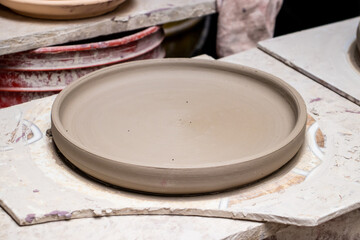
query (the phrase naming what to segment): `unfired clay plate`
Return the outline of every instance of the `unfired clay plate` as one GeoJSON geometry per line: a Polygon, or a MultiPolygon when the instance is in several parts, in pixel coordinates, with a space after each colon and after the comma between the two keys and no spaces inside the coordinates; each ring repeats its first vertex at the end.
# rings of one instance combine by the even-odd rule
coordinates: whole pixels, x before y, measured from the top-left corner
{"type": "Polygon", "coordinates": [[[218,191],[234,187],[257,180],[280,168],[296,154],[304,140],[306,117],[306,107],[301,97],[293,88],[274,76],[246,67],[211,60],[177,59],[139,61],[118,65],[97,71],[82,78],[63,90],[56,99],[52,108],[52,131],[54,140],[58,148],[68,160],[85,172],[103,181],[126,188],[148,192],[170,194],[187,194],[218,191]]]}
{"type": "Polygon", "coordinates": [[[0,3],[18,13],[23,15],[37,18],[50,19],[78,19],[83,18],[92,17],[104,14],[113,10],[126,0],[0,0],[0,3]]]}

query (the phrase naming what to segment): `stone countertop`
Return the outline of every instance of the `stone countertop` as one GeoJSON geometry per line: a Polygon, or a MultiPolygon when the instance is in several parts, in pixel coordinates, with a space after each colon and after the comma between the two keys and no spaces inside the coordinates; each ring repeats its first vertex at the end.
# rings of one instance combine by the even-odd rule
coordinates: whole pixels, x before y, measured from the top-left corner
{"type": "Polygon", "coordinates": [[[33,49],[35,48],[58,44],[84,39],[142,28],[190,18],[198,17],[214,13],[216,12],[216,0],[158,0],[154,1],[140,0],[127,0],[115,10],[105,15],[86,19],[76,20],[46,20],[27,17],[19,15],[0,5],[0,55],[33,49]]]}

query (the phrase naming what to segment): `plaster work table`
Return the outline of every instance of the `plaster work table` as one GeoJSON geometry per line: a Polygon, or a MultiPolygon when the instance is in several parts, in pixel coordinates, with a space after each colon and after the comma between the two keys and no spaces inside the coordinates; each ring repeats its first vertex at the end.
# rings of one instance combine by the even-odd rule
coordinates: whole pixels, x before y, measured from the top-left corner
{"type": "Polygon", "coordinates": [[[359,105],[360,105],[360,87],[359,74],[360,70],[359,59],[359,54],[356,48],[356,33],[360,18],[355,18],[310,29],[286,35],[259,43],[259,48],[288,65],[292,67],[332,90],[342,96],[359,105]]]}
{"type": "Polygon", "coordinates": [[[21,16],[0,5],[0,55],[33,49],[40,47],[64,43],[72,41],[86,39],[99,36],[147,27],[190,18],[198,17],[214,13],[216,10],[215,0],[159,0],[155,1],[133,0],[127,0],[112,12],[102,16],[87,19],[67,21],[60,21],[37,19],[21,16]]]}
{"type": "MultiPolygon", "coordinates": [[[[104,239],[122,238],[185,239],[260,239],[275,236],[279,239],[315,239],[322,235],[331,238],[345,237],[352,239],[359,238],[360,212],[356,196],[359,192],[360,172],[360,159],[359,155],[360,145],[360,107],[277,60],[271,56],[258,49],[252,49],[220,60],[244,65],[257,68],[277,76],[296,88],[305,100],[309,112],[326,135],[326,154],[324,163],[308,176],[307,182],[311,181],[316,182],[322,186],[324,195],[315,199],[306,194],[306,187],[291,186],[287,191],[292,191],[294,198],[289,198],[289,205],[297,198],[310,204],[322,204],[328,207],[335,203],[334,208],[328,210],[333,213],[328,216],[328,221],[314,227],[298,227],[284,224],[206,217],[180,216],[115,216],[109,217],[76,219],[68,221],[61,221],[22,227],[19,226],[0,208],[0,239],[11,239],[15,237],[19,239],[56,238],[96,239],[100,237],[104,239]]],[[[13,110],[28,107],[49,100],[41,99],[26,104],[12,107],[13,110]]],[[[285,194],[281,191],[278,196],[285,194]]],[[[0,109],[0,116],[4,111],[0,109]]]]}
{"type": "MultiPolygon", "coordinates": [[[[61,238],[70,236],[79,239],[96,239],[100,237],[111,239],[114,235],[123,238],[172,238],[183,239],[187,238],[196,239],[220,239],[224,238],[235,239],[242,239],[246,237],[264,238],[275,235],[280,239],[284,237],[303,237],[307,239],[316,238],[320,233],[335,237],[339,234],[351,237],[358,237],[356,230],[359,226],[360,211],[356,210],[315,227],[298,227],[281,224],[203,217],[179,216],[119,216],[96,218],[89,218],[40,224],[26,227],[20,227],[1,209],[0,228],[0,239],[10,239],[15,236],[20,239],[35,239],[40,236],[44,238],[61,238]]],[[[293,86],[301,93],[307,104],[308,109],[313,116],[326,131],[328,139],[334,138],[337,140],[333,144],[353,146],[359,143],[360,120],[358,114],[344,111],[348,109],[354,112],[359,112],[360,108],[356,105],[287,66],[261,51],[257,48],[222,59],[225,61],[247,65],[251,67],[256,67],[270,73],[275,74],[293,86]]],[[[346,148],[339,152],[333,153],[331,165],[326,166],[339,176],[334,177],[335,182],[337,177],[344,177],[356,184],[360,176],[348,176],[346,170],[350,168],[359,169],[359,161],[358,146],[349,153],[346,148]]],[[[347,202],[344,196],[338,195],[339,205],[343,201],[347,202]]],[[[33,104],[42,100],[38,100],[26,104],[33,104]]],[[[316,174],[324,174],[324,170],[316,174]]],[[[348,211],[355,209],[353,205],[348,211]]],[[[22,106],[13,106],[14,109],[22,106]]],[[[329,181],[328,185],[335,184],[329,181]]]]}

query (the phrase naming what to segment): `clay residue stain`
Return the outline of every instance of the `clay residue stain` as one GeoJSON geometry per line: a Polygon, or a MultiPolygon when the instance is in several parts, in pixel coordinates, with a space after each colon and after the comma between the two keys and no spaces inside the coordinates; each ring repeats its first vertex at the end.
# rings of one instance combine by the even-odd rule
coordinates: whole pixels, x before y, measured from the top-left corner
{"type": "MultiPolygon", "coordinates": [[[[321,130],[319,128],[316,133],[316,142],[319,147],[324,148],[325,146],[325,138],[321,130]]],[[[308,113],[307,121],[306,125],[307,129],[316,122],[314,118],[310,115],[308,113]]]]}
{"type": "Polygon", "coordinates": [[[19,122],[16,127],[13,131],[5,134],[5,136],[9,136],[9,138],[7,142],[8,144],[15,143],[19,142],[21,139],[25,137],[27,139],[25,140],[30,140],[34,135],[30,128],[29,128],[25,125],[22,126],[22,133],[19,137],[18,134],[18,130],[20,123],[21,122],[19,122]]]}
{"type": "Polygon", "coordinates": [[[28,223],[32,223],[32,222],[35,218],[35,214],[28,214],[25,219],[26,222],[28,223]]]}
{"type": "Polygon", "coordinates": [[[346,108],[345,112],[349,113],[360,114],[360,111],[347,110],[346,108]]]}
{"type": "Polygon", "coordinates": [[[67,211],[63,211],[55,210],[51,212],[44,215],[46,217],[50,216],[55,217],[55,216],[60,217],[70,218],[73,215],[67,211]]]}
{"type": "Polygon", "coordinates": [[[310,102],[311,103],[315,102],[320,101],[323,99],[321,98],[318,97],[318,98],[311,99],[310,102]]]}
{"type": "Polygon", "coordinates": [[[316,133],[316,142],[319,147],[324,148],[325,146],[325,138],[321,130],[319,128],[316,133]]]}
{"type": "Polygon", "coordinates": [[[306,125],[307,129],[313,124],[315,123],[315,119],[310,115],[308,113],[307,117],[307,121],[306,125]]]}
{"type": "Polygon", "coordinates": [[[231,199],[229,199],[228,207],[241,203],[243,201],[255,198],[269,194],[280,192],[291,186],[296,185],[304,181],[306,177],[302,175],[299,175],[295,173],[289,173],[289,174],[280,179],[276,181],[257,185],[257,186],[251,189],[249,189],[245,190],[243,194],[239,194],[239,197],[235,197],[231,199]]]}

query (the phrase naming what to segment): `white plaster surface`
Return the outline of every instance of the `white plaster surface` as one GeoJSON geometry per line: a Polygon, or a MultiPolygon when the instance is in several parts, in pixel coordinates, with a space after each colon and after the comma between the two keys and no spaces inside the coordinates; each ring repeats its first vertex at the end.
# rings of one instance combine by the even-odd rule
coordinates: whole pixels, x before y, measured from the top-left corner
{"type": "MultiPolygon", "coordinates": [[[[46,136],[46,132],[50,127],[50,114],[51,106],[55,96],[1,110],[0,115],[4,123],[10,123],[1,128],[6,137],[21,123],[21,119],[26,119],[38,127],[44,136],[39,141],[26,145],[21,141],[10,146],[14,149],[0,152],[1,165],[0,172],[0,182],[3,186],[0,190],[0,205],[21,225],[34,224],[44,222],[77,218],[119,215],[155,214],[188,215],[220,217],[238,219],[263,220],[272,222],[291,223],[302,225],[313,225],[315,220],[310,218],[294,217],[290,214],[278,217],[276,209],[270,210],[265,209],[262,198],[268,195],[275,195],[275,198],[284,191],[290,190],[293,185],[301,184],[322,161],[311,152],[307,143],[293,160],[274,174],[257,183],[247,187],[221,193],[200,196],[176,197],[164,197],[139,194],[107,187],[81,175],[63,162],[56,151],[52,139],[46,136]],[[19,114],[23,118],[14,120],[19,114]]],[[[23,132],[18,130],[13,139],[21,139],[23,132]]],[[[8,143],[5,138],[2,145],[8,143]]]]}
{"type": "Polygon", "coordinates": [[[158,0],[154,1],[142,0],[127,0],[114,11],[102,16],[79,20],[50,20],[36,19],[19,15],[0,5],[0,55],[33,49],[40,47],[64,43],[114,33],[137,29],[141,28],[189,18],[197,17],[214,13],[216,10],[215,0],[158,0]]]}
{"type": "Polygon", "coordinates": [[[276,210],[278,216],[273,219],[286,217],[287,216],[292,219],[303,218],[308,220],[307,225],[316,225],[360,207],[360,111],[360,107],[319,84],[271,57],[257,49],[254,49],[222,59],[224,61],[232,62],[260,69],[267,72],[275,75],[282,79],[297,89],[304,99],[307,105],[308,110],[314,117],[317,121],[321,129],[326,134],[326,153],[324,157],[323,164],[316,168],[306,181],[289,189],[277,194],[268,195],[260,200],[258,199],[256,205],[261,204],[260,209],[268,212],[276,210]],[[309,222],[313,220],[312,224],[309,222]]]}
{"type": "Polygon", "coordinates": [[[303,240],[317,240],[321,239],[325,240],[336,239],[350,239],[355,240],[360,239],[360,208],[354,211],[327,222],[315,227],[308,227],[288,226],[279,230],[276,234],[269,239],[274,240],[286,240],[290,239],[303,240]]]}
{"type": "Polygon", "coordinates": [[[216,239],[246,239],[250,238],[257,239],[262,239],[273,235],[280,229],[286,227],[281,225],[269,223],[266,224],[246,221],[217,218],[182,216],[119,216],[96,218],[86,218],[69,221],[51,222],[43,224],[19,227],[0,207],[0,239],[5,240],[15,239],[20,240],[57,239],[97,240],[130,239],[173,239],[177,240],[216,239]]]}
{"type": "MultiPolygon", "coordinates": [[[[360,108],[354,104],[318,84],[260,51],[255,49],[223,59],[223,60],[242,64],[258,68],[277,75],[295,87],[302,95],[307,103],[308,109],[317,120],[327,139],[327,149],[324,160],[326,164],[322,164],[311,173],[305,182],[273,194],[267,195],[252,206],[268,204],[268,209],[277,208],[278,204],[273,205],[275,198],[281,199],[286,196],[289,201],[280,208],[285,212],[294,213],[297,217],[305,213],[318,217],[325,213],[322,218],[315,218],[315,224],[342,214],[358,207],[358,193],[360,176],[359,141],[359,121],[360,108]],[[296,210],[295,208],[301,208],[302,212],[296,210]]],[[[51,230],[56,232],[55,240],[67,236],[80,236],[76,239],[89,239],[104,235],[104,231],[110,235],[117,232],[113,227],[130,226],[122,222],[123,216],[96,218],[89,218],[48,223],[23,227],[17,226],[9,217],[0,211],[0,239],[9,239],[16,234],[19,239],[33,239],[40,236],[53,236],[51,230]],[[83,224],[90,228],[79,227],[83,224]]],[[[192,221],[191,217],[169,216],[133,216],[135,220],[132,225],[140,231],[133,236],[149,236],[149,238],[159,239],[156,234],[148,233],[153,231],[151,223],[141,220],[147,217],[154,219],[163,219],[156,224],[157,228],[164,222],[169,226],[168,231],[164,232],[166,239],[172,234],[173,226],[169,219],[179,218],[183,220],[173,222],[180,229],[199,229],[202,234],[208,233],[217,234],[212,231],[215,227],[209,223],[192,221]],[[194,223],[194,226],[188,226],[187,221],[194,223]],[[196,225],[204,223],[207,227],[196,225]]],[[[313,237],[304,239],[315,239],[327,231],[338,232],[351,230],[353,235],[348,236],[357,236],[356,230],[359,225],[355,220],[359,215],[360,211],[356,210],[328,223],[312,228],[296,227],[295,237],[303,233],[313,237]]],[[[260,224],[260,228],[254,223],[245,228],[239,227],[238,233],[228,232],[229,239],[242,239],[254,237],[258,240],[267,236],[265,230],[269,230],[268,224],[260,224]],[[257,235],[251,234],[258,229],[257,235]]],[[[290,232],[278,231],[284,235],[277,235],[278,239],[290,239],[281,237],[293,232],[294,227],[290,227],[290,232]]],[[[36,117],[42,112],[32,112],[32,119],[37,125],[36,117]]],[[[30,103],[37,104],[46,103],[50,98],[30,103]]],[[[238,220],[222,219],[228,221],[225,225],[232,224],[238,220]]],[[[201,235],[197,237],[204,239],[209,235],[201,235]]],[[[7,163],[0,157],[2,166],[7,163]]],[[[181,239],[175,230],[175,238],[181,239]]],[[[17,197],[21,199],[22,193],[18,193],[17,197]]],[[[15,182],[8,181],[4,186],[15,182]]],[[[192,236],[199,233],[195,230],[192,236]]],[[[127,234],[125,231],[117,234],[127,234]]],[[[11,190],[16,192],[18,187],[11,190]]],[[[27,103],[21,107],[28,107],[27,103]]],[[[135,232],[130,229],[129,234],[135,232]]],[[[276,228],[281,225],[272,225],[276,228]]],[[[40,188],[38,193],[42,193],[40,188]]]]}
{"type": "MultiPolygon", "coordinates": [[[[264,41],[259,43],[259,47],[263,50],[281,61],[294,68],[325,86],[359,105],[360,105],[360,66],[354,62],[356,32],[360,17],[352,19],[286,35],[264,41]]],[[[357,54],[358,63],[360,63],[358,52],[357,54]]]]}
{"type": "MultiPolygon", "coordinates": [[[[0,152],[2,168],[0,170],[0,182],[4,187],[0,189],[0,203],[19,224],[23,225],[74,218],[135,214],[155,214],[192,215],[244,219],[310,226],[318,224],[356,208],[360,194],[352,190],[357,187],[357,183],[335,178],[331,175],[329,188],[324,188],[321,181],[311,181],[316,177],[322,180],[330,181],[319,169],[327,170],[333,156],[326,154],[322,161],[314,155],[306,144],[295,158],[277,172],[261,181],[246,187],[221,193],[202,196],[184,197],[160,197],[138,194],[106,187],[80,175],[65,165],[56,152],[51,138],[45,137],[35,143],[24,146],[20,143],[15,145],[13,150],[0,152]],[[342,191],[345,183],[349,192],[342,191]],[[326,199],[325,204],[315,199],[326,199]]],[[[4,122],[12,122],[5,119],[12,115],[6,111],[16,110],[21,112],[23,118],[35,124],[44,134],[50,127],[50,112],[54,96],[0,111],[0,116],[5,116],[4,122]]],[[[331,143],[334,139],[330,130],[324,132],[331,143]]],[[[238,55],[246,59],[246,53],[255,58],[252,51],[238,55]]],[[[260,55],[264,59],[269,58],[275,63],[279,63],[267,55],[260,55]]],[[[351,151],[357,151],[356,147],[351,151]]],[[[305,76],[299,74],[300,78],[305,76]]]]}

